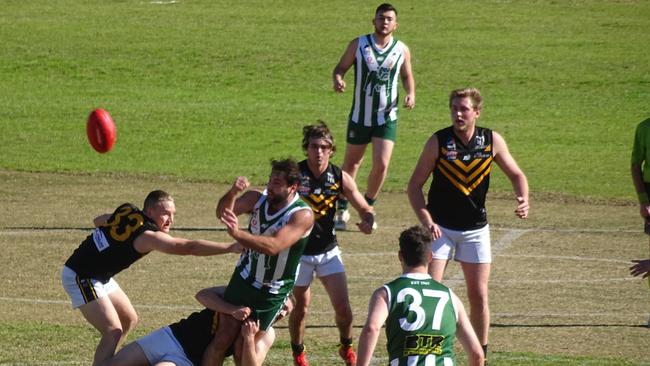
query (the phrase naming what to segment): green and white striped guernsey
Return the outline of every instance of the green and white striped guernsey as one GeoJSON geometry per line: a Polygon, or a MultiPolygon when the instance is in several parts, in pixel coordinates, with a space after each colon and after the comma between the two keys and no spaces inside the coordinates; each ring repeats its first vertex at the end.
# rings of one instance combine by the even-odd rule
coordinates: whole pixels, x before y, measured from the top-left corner
{"type": "MultiPolygon", "coordinates": [[[[240,257],[235,270],[243,279],[254,287],[270,294],[279,295],[288,294],[293,288],[300,259],[309,237],[310,229],[293,245],[274,256],[270,256],[253,250],[247,249],[240,257]]],[[[249,223],[249,231],[255,235],[271,236],[287,224],[293,214],[299,210],[312,210],[297,194],[287,206],[272,214],[268,213],[268,202],[265,190],[251,213],[249,223]]]]}
{"type": "Polygon", "coordinates": [[[358,45],[355,62],[355,85],[353,103],[349,118],[354,123],[361,123],[365,126],[376,126],[397,120],[398,100],[398,82],[399,72],[404,60],[404,52],[405,46],[402,42],[392,38],[387,47],[380,49],[373,43],[372,34],[358,37],[358,45]]]}
{"type": "Polygon", "coordinates": [[[454,346],[457,318],[457,312],[452,300],[450,289],[434,280],[427,274],[408,273],[384,285],[389,301],[388,306],[389,312],[386,324],[387,348],[390,366],[451,366],[455,364],[454,346]]]}

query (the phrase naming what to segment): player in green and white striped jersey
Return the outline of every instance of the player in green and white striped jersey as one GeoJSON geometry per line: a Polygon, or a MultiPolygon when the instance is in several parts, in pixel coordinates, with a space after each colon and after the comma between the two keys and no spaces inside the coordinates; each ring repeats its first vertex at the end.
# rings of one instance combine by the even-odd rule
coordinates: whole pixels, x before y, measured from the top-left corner
{"type": "MultiPolygon", "coordinates": [[[[224,300],[236,306],[246,306],[252,309],[251,317],[257,318],[260,322],[260,332],[266,332],[280,312],[287,297],[293,288],[300,260],[314,222],[312,210],[296,193],[300,182],[300,173],[297,163],[290,159],[271,161],[272,169],[266,189],[262,192],[255,190],[244,191],[250,186],[246,177],[238,177],[231,188],[219,201],[217,207],[217,217],[226,225],[229,235],[242,245],[246,250],[241,256],[225,292],[224,300]],[[250,214],[250,218],[248,230],[239,230],[238,216],[242,214],[250,214]]],[[[226,352],[238,335],[241,322],[230,316],[220,314],[215,337],[204,353],[203,364],[222,365],[226,352]]]]}
{"type": "MultiPolygon", "coordinates": [[[[410,51],[404,43],[393,38],[392,34],[397,28],[397,11],[391,4],[383,3],[376,9],[373,21],[374,33],[361,36],[351,41],[333,72],[333,87],[336,92],[343,92],[346,86],[344,75],[354,64],[355,76],[355,87],[353,97],[353,103],[349,117],[347,133],[347,144],[342,169],[355,179],[364,156],[367,145],[372,142],[372,166],[368,179],[365,197],[369,204],[373,205],[385,180],[396,137],[398,114],[398,79],[401,78],[406,92],[403,105],[409,110],[415,106],[415,84],[410,61],[411,57],[410,51]]],[[[339,200],[339,211],[336,224],[337,230],[345,230],[345,222],[349,217],[346,200],[339,200]]]]}
{"type": "Polygon", "coordinates": [[[428,264],[432,259],[430,244],[432,239],[430,231],[421,226],[414,226],[401,233],[399,240],[399,250],[398,255],[402,268],[403,275],[374,291],[370,301],[367,320],[360,336],[358,352],[358,366],[369,365],[382,325],[386,323],[387,348],[390,366],[455,366],[454,339],[458,339],[468,355],[469,365],[480,366],[484,362],[483,351],[462,304],[456,295],[448,288],[430,277],[428,273],[428,264]]]}

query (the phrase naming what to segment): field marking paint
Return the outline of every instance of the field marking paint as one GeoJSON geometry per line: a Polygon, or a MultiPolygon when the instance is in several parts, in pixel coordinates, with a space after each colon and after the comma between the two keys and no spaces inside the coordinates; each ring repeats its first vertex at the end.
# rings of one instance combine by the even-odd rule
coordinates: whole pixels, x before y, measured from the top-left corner
{"type": "MultiPolygon", "coordinates": [[[[606,313],[608,312],[588,313],[561,313],[527,312],[519,313],[506,312],[502,313],[492,313],[496,317],[522,317],[526,318],[537,317],[567,317],[571,318],[582,317],[617,317],[622,314],[618,312],[606,313]]],[[[163,305],[141,304],[133,304],[136,309],[166,310],[173,311],[183,310],[192,311],[198,311],[202,309],[201,305],[192,306],[188,305],[163,305]]],[[[47,304],[71,306],[70,301],[58,300],[38,299],[26,298],[0,297],[0,301],[25,303],[34,304],[47,304]]],[[[334,314],[333,309],[325,311],[310,311],[311,314],[327,315],[334,314]]],[[[647,313],[625,313],[626,316],[646,317],[647,313]]],[[[360,309],[354,314],[361,316],[367,315],[364,309],[360,309]]]]}
{"type": "MultiPolygon", "coordinates": [[[[643,233],[636,229],[620,229],[614,228],[610,229],[580,228],[546,228],[542,227],[522,229],[503,227],[495,227],[491,226],[489,231],[515,231],[538,232],[565,233],[614,233],[637,234],[643,233]]],[[[89,231],[94,228],[88,227],[4,227],[0,227],[0,234],[16,234],[14,235],[56,231],[89,231]]],[[[227,231],[225,227],[174,227],[171,231],[195,231],[199,232],[203,231],[210,232],[216,231],[221,232],[227,231]]],[[[404,227],[392,226],[382,226],[382,228],[389,229],[400,230],[404,227]]]]}

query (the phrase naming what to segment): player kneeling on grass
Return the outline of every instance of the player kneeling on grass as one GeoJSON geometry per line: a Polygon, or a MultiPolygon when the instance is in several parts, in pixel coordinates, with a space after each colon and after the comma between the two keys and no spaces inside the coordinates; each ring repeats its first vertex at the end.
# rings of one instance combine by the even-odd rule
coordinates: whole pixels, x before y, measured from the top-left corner
{"type": "MultiPolygon", "coordinates": [[[[228,314],[243,322],[241,326],[240,338],[238,342],[242,349],[235,354],[235,363],[244,366],[260,366],[275,340],[275,334],[272,327],[263,333],[258,332],[259,328],[259,321],[248,316],[253,312],[247,307],[238,307],[225,302],[222,297],[225,290],[223,286],[201,290],[197,295],[197,299],[209,299],[206,303],[210,307],[198,312],[193,313],[187,318],[159,329],[127,345],[112,358],[106,361],[102,366],[119,366],[154,365],[163,363],[183,366],[200,365],[203,353],[213,337],[218,321],[219,313],[228,314]]],[[[293,309],[293,302],[290,297],[286,302],[276,321],[287,315],[293,309]]]]}
{"type": "Polygon", "coordinates": [[[478,366],[484,363],[483,351],[461,302],[451,289],[432,279],[428,272],[428,266],[432,259],[430,248],[432,234],[422,226],[414,226],[402,232],[399,238],[399,247],[398,256],[402,269],[401,276],[377,289],[370,299],[368,317],[360,336],[358,352],[358,366],[369,365],[375,348],[382,325],[386,325],[387,348],[390,365],[415,365],[448,366],[455,364],[454,341],[456,336],[467,353],[470,366],[478,366]]]}
{"type": "Polygon", "coordinates": [[[145,200],[143,211],[129,203],[122,204],[111,214],[100,215],[94,219],[95,229],[81,244],[66,262],[62,272],[63,287],[71,298],[73,307],[79,309],[86,320],[102,334],[95,353],[93,365],[97,365],[114,355],[116,348],[126,337],[137,321],[137,314],[129,299],[112,277],[152,251],[158,251],[170,254],[206,256],[241,251],[241,247],[237,243],[230,244],[201,240],[194,240],[171,237],[169,232],[174,219],[175,209],[173,198],[166,192],[158,190],[149,193],[145,200]]]}

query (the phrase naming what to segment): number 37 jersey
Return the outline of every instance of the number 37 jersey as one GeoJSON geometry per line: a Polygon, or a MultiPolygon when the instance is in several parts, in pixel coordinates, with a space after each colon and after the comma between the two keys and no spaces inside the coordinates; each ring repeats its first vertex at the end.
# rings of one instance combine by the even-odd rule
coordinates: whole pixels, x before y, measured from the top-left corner
{"type": "Polygon", "coordinates": [[[134,240],[145,231],[158,231],[157,225],[133,204],[125,203],[118,207],[110,217],[105,225],[95,228],[91,234],[85,239],[66,262],[65,265],[75,271],[80,278],[93,278],[106,283],[111,277],[128,267],[144,255],[134,249],[134,240]]]}
{"type": "Polygon", "coordinates": [[[388,295],[388,306],[389,312],[386,323],[387,348],[390,366],[450,366],[455,364],[454,343],[456,330],[457,314],[451,296],[451,290],[445,286],[433,280],[429,275],[410,273],[402,276],[384,285],[388,295]]]}

